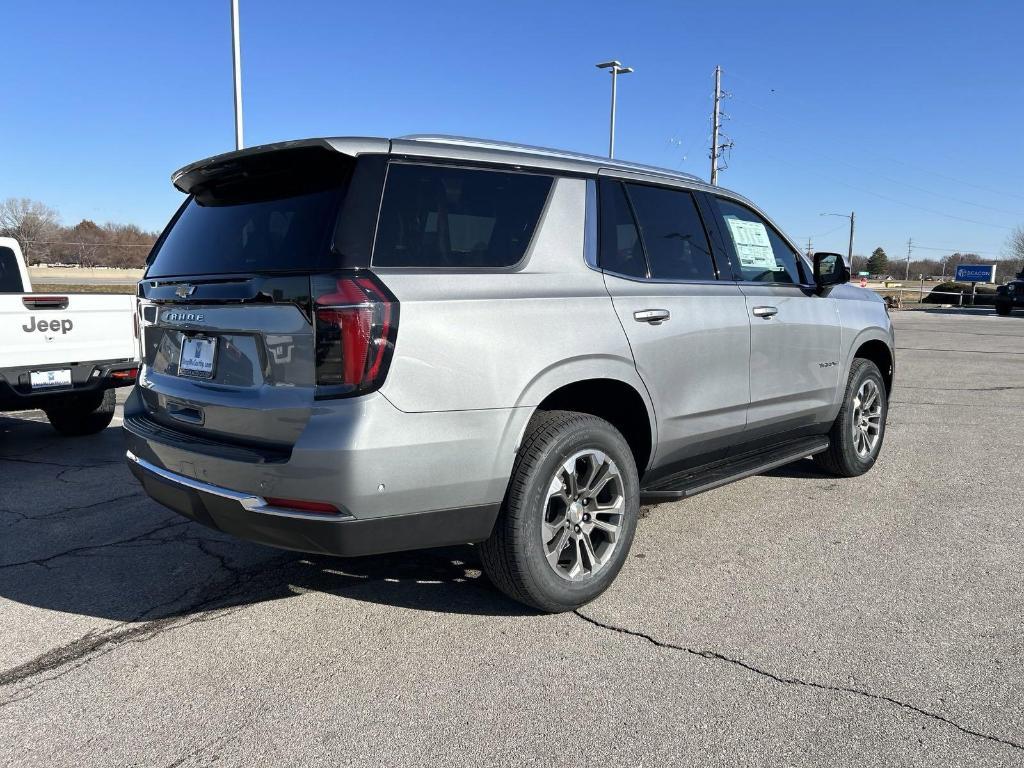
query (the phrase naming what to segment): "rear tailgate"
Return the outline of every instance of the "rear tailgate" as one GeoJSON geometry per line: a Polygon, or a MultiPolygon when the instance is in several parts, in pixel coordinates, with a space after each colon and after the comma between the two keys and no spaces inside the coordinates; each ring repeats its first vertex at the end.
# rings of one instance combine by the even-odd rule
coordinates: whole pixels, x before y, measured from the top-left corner
{"type": "Polygon", "coordinates": [[[377,345],[375,332],[393,327],[383,292],[365,275],[387,159],[376,154],[357,160],[326,145],[302,143],[244,151],[189,167],[175,176],[177,186],[191,195],[151,252],[146,275],[140,283],[143,360],[138,389],[148,426],[153,439],[179,441],[182,434],[216,452],[223,446],[261,449],[264,455],[288,454],[311,418],[318,400],[361,393],[383,374],[379,352],[393,342],[393,332],[377,345]]]}
{"type": "Polygon", "coordinates": [[[286,448],[296,442],[310,416],[315,394],[314,334],[312,324],[302,306],[308,295],[308,276],[270,279],[254,277],[212,282],[194,281],[188,284],[194,301],[155,304],[142,302],[143,365],[139,383],[147,418],[164,427],[210,439],[286,448]],[[264,291],[283,300],[273,303],[251,302],[251,297],[263,295],[264,291]],[[196,344],[201,345],[202,366],[196,363],[196,344]],[[234,295],[240,303],[223,301],[226,295],[234,295]]]}
{"type": "Polygon", "coordinates": [[[2,352],[0,366],[7,368],[52,366],[66,363],[135,358],[138,353],[134,327],[134,297],[129,295],[71,294],[2,294],[0,298],[0,336],[2,352]]]}

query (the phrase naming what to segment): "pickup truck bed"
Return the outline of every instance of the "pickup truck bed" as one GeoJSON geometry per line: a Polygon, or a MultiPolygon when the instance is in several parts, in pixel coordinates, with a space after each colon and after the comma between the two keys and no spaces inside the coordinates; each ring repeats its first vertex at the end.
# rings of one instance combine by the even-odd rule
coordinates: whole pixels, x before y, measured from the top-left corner
{"type": "Polygon", "coordinates": [[[134,297],[130,295],[78,294],[56,294],[13,292],[11,288],[31,289],[18,244],[9,238],[0,238],[0,259],[6,262],[5,291],[0,292],[0,411],[44,409],[54,427],[64,434],[86,434],[106,427],[113,412],[113,387],[135,384],[138,366],[138,348],[134,297]]]}

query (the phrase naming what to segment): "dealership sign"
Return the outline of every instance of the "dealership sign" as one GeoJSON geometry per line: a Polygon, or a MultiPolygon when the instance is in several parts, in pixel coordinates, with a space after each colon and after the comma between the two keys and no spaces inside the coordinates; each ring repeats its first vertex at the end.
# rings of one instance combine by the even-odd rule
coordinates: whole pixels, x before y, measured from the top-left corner
{"type": "Polygon", "coordinates": [[[960,282],[971,282],[994,283],[996,275],[996,265],[957,265],[955,273],[955,281],[960,282]]]}

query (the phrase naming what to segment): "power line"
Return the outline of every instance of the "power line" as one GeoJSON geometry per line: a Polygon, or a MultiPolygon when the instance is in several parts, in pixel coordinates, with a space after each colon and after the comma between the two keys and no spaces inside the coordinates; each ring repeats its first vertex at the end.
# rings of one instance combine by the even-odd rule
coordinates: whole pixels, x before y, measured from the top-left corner
{"type": "MultiPolygon", "coordinates": [[[[940,178],[987,192],[1002,197],[1012,197],[1024,200],[1024,195],[1004,190],[998,190],[920,166],[895,158],[886,156],[862,147],[863,151],[867,154],[888,162],[896,163],[915,170],[933,175],[940,178]]],[[[787,94],[782,96],[774,89],[770,89],[773,95],[800,105],[807,109],[818,110],[820,105],[813,105],[809,101],[787,94]]],[[[755,83],[743,76],[731,71],[731,75],[758,87],[755,83]]],[[[756,108],[765,109],[752,102],[744,102],[752,105],[756,108]]]]}
{"type": "MultiPolygon", "coordinates": [[[[892,202],[943,217],[957,220],[981,226],[996,228],[1006,230],[1011,230],[1015,227],[984,222],[940,211],[911,203],[849,183],[832,174],[818,170],[820,175],[848,188],[892,202]]],[[[791,166],[789,161],[774,153],[761,150],[761,154],[771,157],[784,164],[791,166]]],[[[813,154],[831,161],[831,157],[820,152],[805,149],[801,150],[806,154],[813,154]]],[[[774,136],[760,128],[752,128],[753,131],[774,141],[774,136]]]]}

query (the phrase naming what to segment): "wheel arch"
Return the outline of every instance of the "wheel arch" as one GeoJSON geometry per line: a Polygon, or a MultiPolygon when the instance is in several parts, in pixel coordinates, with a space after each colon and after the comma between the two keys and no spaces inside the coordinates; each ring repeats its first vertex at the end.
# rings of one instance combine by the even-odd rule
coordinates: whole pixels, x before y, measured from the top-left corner
{"type": "Polygon", "coordinates": [[[850,361],[852,365],[852,360],[858,358],[866,359],[875,363],[881,372],[886,388],[886,395],[891,394],[894,378],[895,358],[889,343],[879,338],[864,338],[859,340],[854,346],[854,350],[850,361]]]}
{"type": "Polygon", "coordinates": [[[552,389],[539,401],[532,411],[565,410],[587,413],[606,420],[620,432],[628,443],[637,465],[637,471],[642,476],[652,460],[656,443],[656,425],[653,409],[645,388],[619,378],[602,376],[586,378],[565,382],[552,389]]]}

